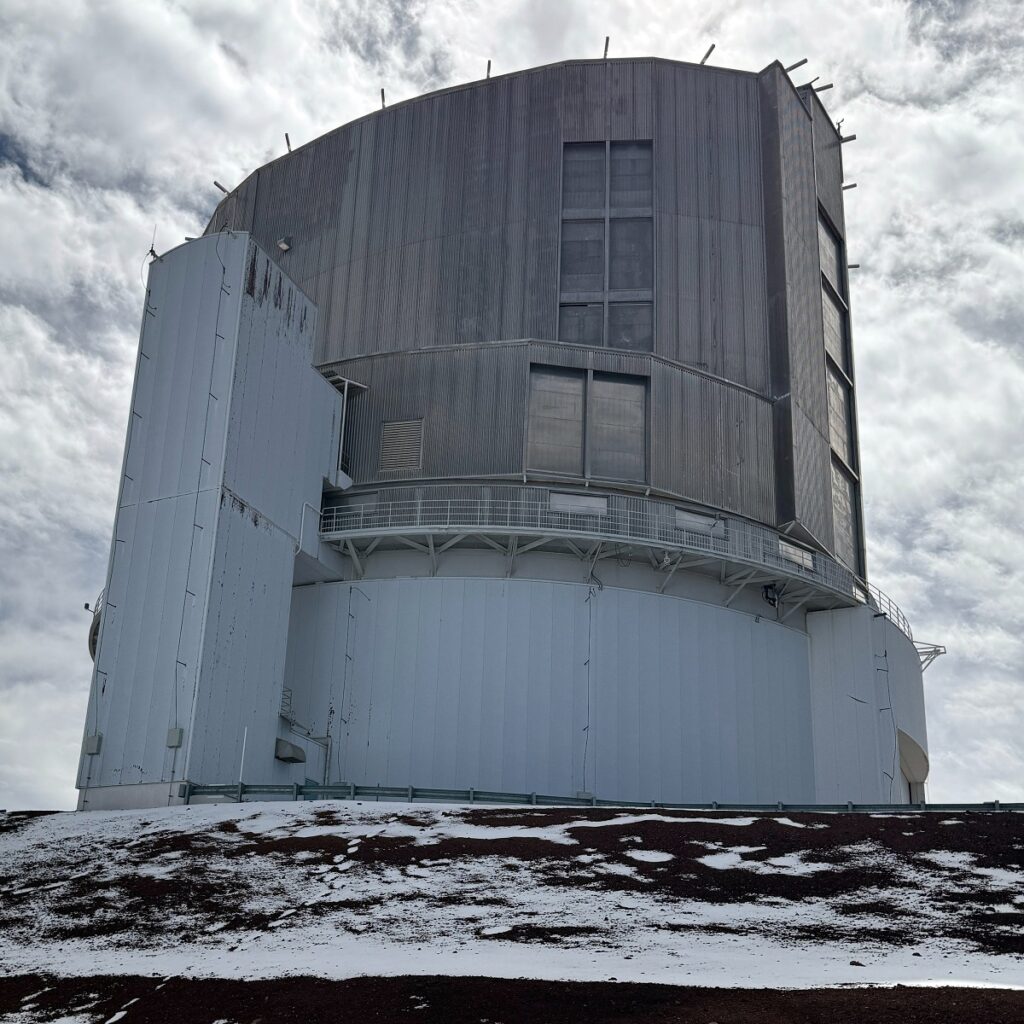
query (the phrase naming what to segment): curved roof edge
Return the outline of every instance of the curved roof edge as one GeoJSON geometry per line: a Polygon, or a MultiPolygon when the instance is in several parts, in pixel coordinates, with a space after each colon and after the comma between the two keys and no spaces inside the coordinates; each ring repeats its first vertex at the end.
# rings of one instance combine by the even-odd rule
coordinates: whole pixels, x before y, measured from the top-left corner
{"type": "Polygon", "coordinates": [[[709,65],[654,56],[589,59],[569,59],[449,86],[403,100],[385,108],[374,110],[334,128],[254,169],[229,191],[214,209],[209,219],[206,231],[213,224],[222,205],[230,200],[240,188],[261,171],[291,157],[341,131],[394,110],[445,95],[519,77],[525,76],[557,68],[584,65],[644,63],[653,63],[700,69],[709,72],[730,74],[756,78],[776,67],[784,71],[781,61],[776,59],[757,72],[709,65]]]}

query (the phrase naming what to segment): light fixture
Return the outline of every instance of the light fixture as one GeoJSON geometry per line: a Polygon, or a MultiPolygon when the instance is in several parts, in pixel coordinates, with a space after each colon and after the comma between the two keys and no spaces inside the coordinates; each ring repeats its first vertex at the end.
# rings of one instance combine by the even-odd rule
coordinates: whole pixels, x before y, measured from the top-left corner
{"type": "Polygon", "coordinates": [[[277,240],[277,247],[283,252],[288,252],[291,247],[291,236],[285,236],[277,240]]]}

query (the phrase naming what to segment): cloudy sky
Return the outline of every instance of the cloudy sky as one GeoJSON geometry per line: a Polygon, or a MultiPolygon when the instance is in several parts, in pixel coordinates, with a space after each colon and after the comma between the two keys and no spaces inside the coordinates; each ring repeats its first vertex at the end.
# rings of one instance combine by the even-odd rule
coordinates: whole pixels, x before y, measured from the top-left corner
{"type": "Polygon", "coordinates": [[[231,186],[284,149],[284,131],[298,145],[377,107],[382,85],[390,102],[481,77],[489,58],[496,74],[568,58],[599,57],[607,34],[613,56],[658,56],[695,61],[715,42],[711,64],[747,69],[810,58],[797,75],[836,83],[822,98],[858,141],[844,148],[848,179],[860,183],[847,197],[853,309],[871,579],[904,607],[918,638],[947,644],[950,652],[926,672],[933,801],[1024,800],[1024,142],[1024,16],[1016,0],[864,0],[859,4],[685,0],[477,0],[295,3],[212,0],[4,1],[0,6],[0,425],[0,807],[70,807],[90,671],[84,606],[103,585],[142,303],[145,257],[155,230],[158,251],[201,232],[219,197],[213,178],[231,186]]]}

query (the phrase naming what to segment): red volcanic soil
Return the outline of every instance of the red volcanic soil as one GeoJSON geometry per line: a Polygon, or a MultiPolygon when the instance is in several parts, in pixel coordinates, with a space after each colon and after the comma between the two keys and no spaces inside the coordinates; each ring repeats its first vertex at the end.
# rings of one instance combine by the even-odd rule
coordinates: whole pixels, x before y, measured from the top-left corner
{"type": "Polygon", "coordinates": [[[0,1017],[15,1024],[62,1020],[70,1024],[401,1021],[488,1024],[519,1022],[828,1022],[1024,1022],[1024,814],[1000,812],[829,814],[663,810],[448,807],[325,802],[196,806],[134,812],[0,816],[0,1017]]]}
{"type": "Polygon", "coordinates": [[[691,1024],[870,1024],[1019,1024],[1024,1018],[1024,992],[975,988],[853,988],[785,991],[773,990],[686,988],[650,984],[578,983],[448,977],[355,978],[338,982],[306,977],[258,981],[121,978],[60,979],[25,975],[0,980],[0,1010],[14,1021],[57,1021],[73,1015],[76,1022],[122,1021],[126,1024],[194,1024],[286,1022],[356,1024],[367,1022],[413,1022],[417,1024],[512,1024],[522,1022],[609,1024],[691,1024]]]}

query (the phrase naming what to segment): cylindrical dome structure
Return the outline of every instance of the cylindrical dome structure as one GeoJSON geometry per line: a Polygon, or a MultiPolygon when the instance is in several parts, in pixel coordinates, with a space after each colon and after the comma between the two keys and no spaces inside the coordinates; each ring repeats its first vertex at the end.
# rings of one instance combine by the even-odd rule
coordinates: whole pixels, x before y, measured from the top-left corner
{"type": "Polygon", "coordinates": [[[851,360],[848,339],[840,138],[812,89],[797,91],[777,64],[758,75],[656,59],[565,63],[446,90],[369,115],[259,169],[219,205],[208,230],[246,230],[271,251],[281,237],[289,240],[280,265],[320,308],[316,363],[368,386],[354,406],[347,454],[356,485],[410,494],[410,484],[556,480],[608,491],[663,496],[768,524],[836,556],[858,574],[863,568],[851,360]],[[545,413],[551,403],[576,407],[590,428],[545,413]],[[397,431],[416,450],[398,454],[387,442],[397,431]],[[615,409],[644,428],[605,418],[615,409]]]}
{"type": "MultiPolygon", "coordinates": [[[[302,508],[279,701],[268,712],[280,745],[256,754],[261,780],[670,802],[878,802],[922,799],[927,763],[920,664],[900,610],[866,583],[845,246],[841,137],[812,88],[795,88],[778,62],[755,74],[657,59],[564,62],[438,92],[362,117],[258,169],[218,205],[204,241],[252,236],[243,279],[253,324],[289,281],[316,309],[311,362],[341,395],[336,466],[322,472],[318,550],[311,550],[302,508]]],[[[204,754],[187,761],[190,783],[226,782],[204,754]]]]}

